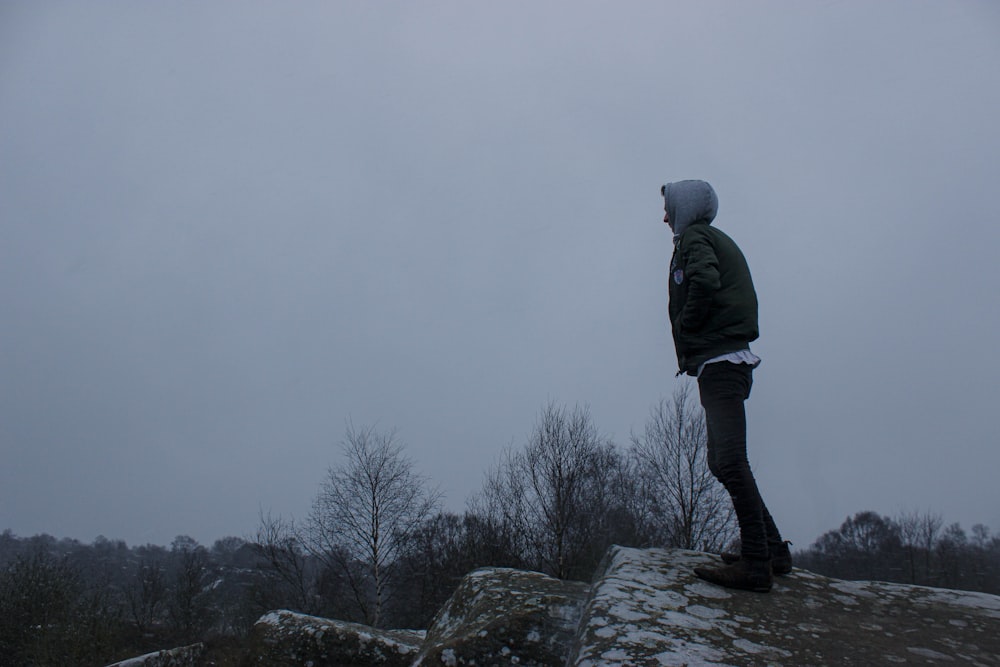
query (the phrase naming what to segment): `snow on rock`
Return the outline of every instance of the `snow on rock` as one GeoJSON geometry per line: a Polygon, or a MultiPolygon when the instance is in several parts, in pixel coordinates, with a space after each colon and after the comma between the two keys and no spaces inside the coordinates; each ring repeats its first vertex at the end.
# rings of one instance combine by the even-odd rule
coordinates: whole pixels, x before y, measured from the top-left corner
{"type": "Polygon", "coordinates": [[[787,576],[777,578],[770,594],[728,590],[696,579],[693,567],[721,564],[717,556],[692,551],[611,547],[593,583],[562,581],[538,573],[502,568],[483,568],[467,575],[426,632],[390,631],[283,611],[270,612],[257,622],[250,643],[239,647],[227,662],[209,662],[200,645],[140,656],[112,667],[192,667],[199,664],[248,664],[315,667],[384,665],[392,667],[534,666],[539,667],[747,666],[800,667],[829,665],[962,664],[983,666],[1000,665],[1000,596],[979,593],[866,581],[840,581],[797,569],[787,576]]]}
{"type": "Polygon", "coordinates": [[[167,650],[157,651],[115,663],[108,667],[193,667],[199,664],[199,660],[206,649],[203,644],[199,643],[188,646],[167,650]]]}
{"type": "Polygon", "coordinates": [[[845,582],[798,570],[786,577],[778,577],[769,595],[727,590],[699,580],[693,574],[694,566],[721,564],[715,556],[689,551],[612,547],[596,579],[581,618],[578,639],[568,663],[574,667],[700,665],[749,665],[796,666],[840,664],[951,664],[1000,665],[1000,596],[876,582],[845,582]]]}
{"type": "Polygon", "coordinates": [[[389,667],[406,667],[410,665],[423,639],[423,633],[403,630],[381,630],[359,624],[327,619],[282,610],[272,612],[260,618],[254,626],[255,650],[261,664],[290,667],[303,665],[348,667],[378,665],[389,667]]]}
{"type": "Polygon", "coordinates": [[[419,656],[413,663],[414,667],[480,665],[562,666],[574,637],[580,614],[589,586],[583,582],[561,581],[539,573],[502,568],[483,568],[465,577],[457,590],[437,615],[428,631],[425,644],[419,656]]]}

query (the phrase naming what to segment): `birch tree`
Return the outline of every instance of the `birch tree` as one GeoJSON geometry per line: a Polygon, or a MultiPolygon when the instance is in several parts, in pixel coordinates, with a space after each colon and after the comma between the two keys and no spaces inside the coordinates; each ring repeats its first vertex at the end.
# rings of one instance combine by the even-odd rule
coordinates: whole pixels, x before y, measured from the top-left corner
{"type": "Polygon", "coordinates": [[[396,430],[381,433],[374,426],[357,428],[349,424],[342,446],[344,461],[340,467],[331,467],[322,483],[305,526],[302,542],[310,552],[327,566],[341,575],[347,583],[364,623],[377,627],[384,621],[383,615],[397,563],[412,535],[439,506],[440,493],[429,489],[427,480],[415,471],[413,462],[403,454],[404,447],[396,441],[396,430]]]}

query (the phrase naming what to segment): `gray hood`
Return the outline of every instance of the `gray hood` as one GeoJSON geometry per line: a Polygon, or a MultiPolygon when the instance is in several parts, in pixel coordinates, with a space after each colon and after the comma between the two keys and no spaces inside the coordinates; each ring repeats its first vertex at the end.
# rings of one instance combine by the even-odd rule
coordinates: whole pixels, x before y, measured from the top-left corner
{"type": "Polygon", "coordinates": [[[684,180],[663,185],[661,189],[661,193],[665,200],[665,209],[676,239],[691,225],[699,221],[709,225],[714,219],[718,210],[718,198],[713,188],[709,183],[699,180],[684,180]]]}

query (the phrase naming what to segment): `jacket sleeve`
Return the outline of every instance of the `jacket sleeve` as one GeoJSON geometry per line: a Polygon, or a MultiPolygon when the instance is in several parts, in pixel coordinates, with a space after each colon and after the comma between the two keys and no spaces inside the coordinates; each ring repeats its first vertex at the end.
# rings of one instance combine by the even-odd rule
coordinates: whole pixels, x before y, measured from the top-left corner
{"type": "Polygon", "coordinates": [[[709,315],[714,295],[719,290],[721,283],[718,258],[710,239],[706,234],[697,234],[691,239],[685,271],[688,284],[688,296],[681,317],[681,328],[687,331],[696,331],[700,329],[709,315]]]}

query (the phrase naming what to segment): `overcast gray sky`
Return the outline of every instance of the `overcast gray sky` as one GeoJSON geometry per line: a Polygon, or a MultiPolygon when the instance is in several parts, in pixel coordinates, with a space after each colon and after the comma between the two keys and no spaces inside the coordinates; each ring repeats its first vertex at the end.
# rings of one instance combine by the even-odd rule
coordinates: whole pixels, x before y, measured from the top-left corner
{"type": "Polygon", "coordinates": [[[835,2],[3,2],[0,6],[0,529],[90,540],[101,534],[140,545],[188,534],[203,542],[254,531],[259,508],[303,518],[328,466],[337,463],[346,421],[396,429],[419,469],[442,487],[448,508],[460,511],[504,446],[523,444],[545,402],[588,405],[599,429],[622,445],[679,382],[666,312],[670,232],[662,223],[661,183],[686,178],[710,180],[721,198],[717,225],[740,243],[751,265],[761,303],[761,358],[749,409],[750,453],[765,498],[787,537],[803,548],[856,511],[930,510],[967,527],[981,522],[1000,532],[1000,353],[1000,203],[1000,6],[996,2],[835,2]]]}

